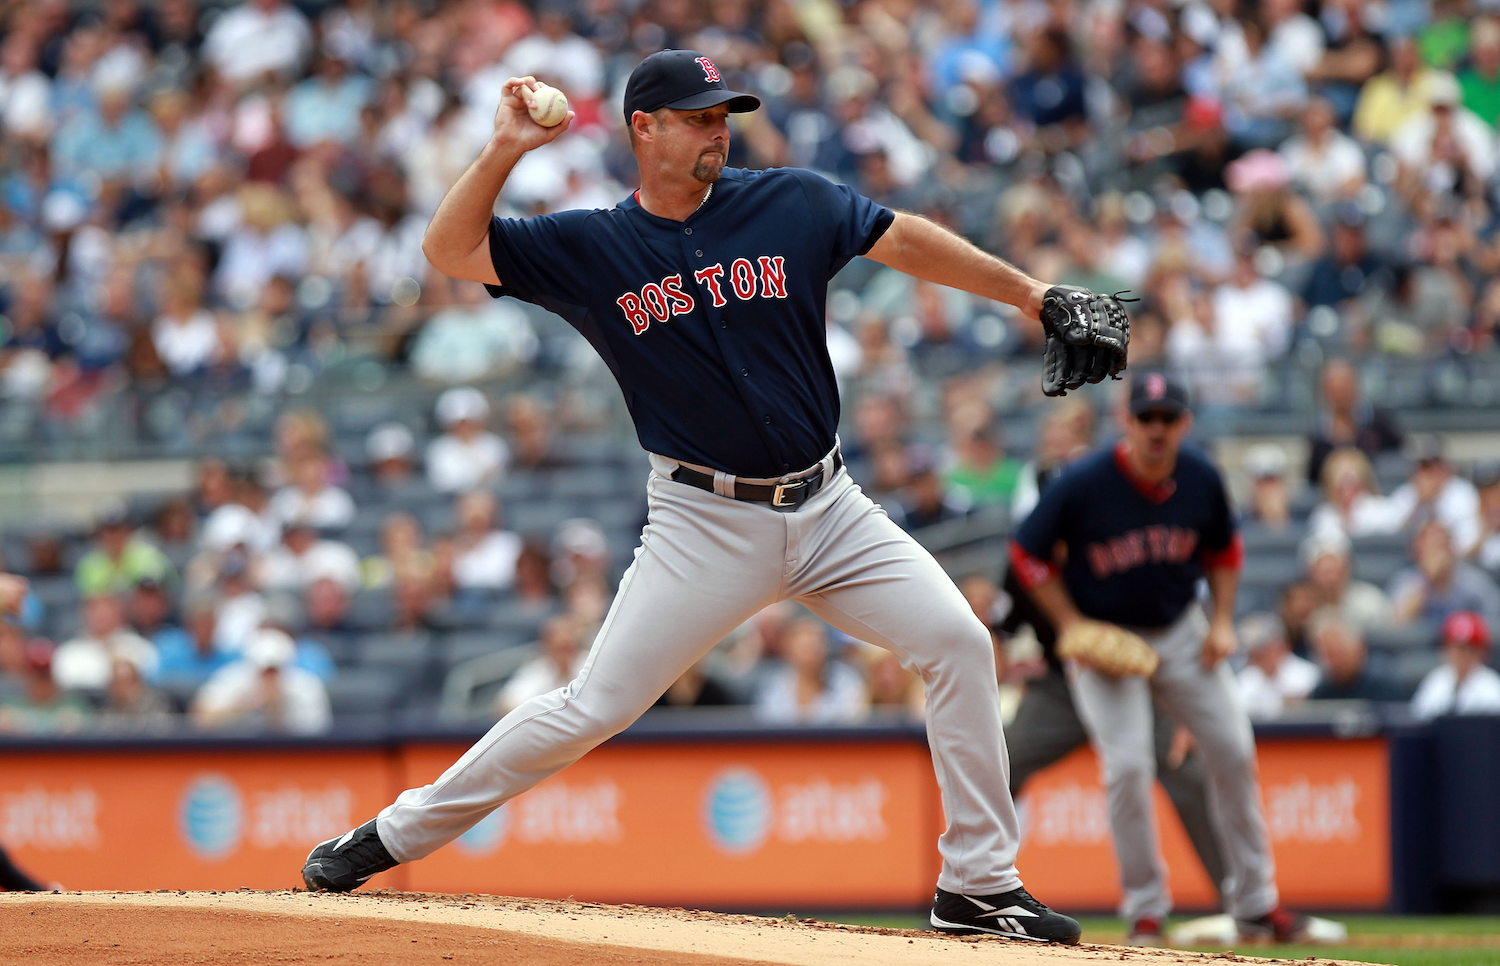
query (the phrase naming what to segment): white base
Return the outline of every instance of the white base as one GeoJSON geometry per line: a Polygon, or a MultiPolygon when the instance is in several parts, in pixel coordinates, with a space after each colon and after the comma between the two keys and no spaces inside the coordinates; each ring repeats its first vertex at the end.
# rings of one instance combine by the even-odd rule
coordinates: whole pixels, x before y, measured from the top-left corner
{"type": "MultiPolygon", "coordinates": [[[[1235,946],[1241,944],[1237,925],[1232,917],[1226,914],[1222,914],[1186,921],[1172,928],[1170,932],[1171,944],[1175,946],[1235,946]]],[[[1345,924],[1332,920],[1309,916],[1307,942],[1318,945],[1341,945],[1347,942],[1348,934],[1345,924]]]]}

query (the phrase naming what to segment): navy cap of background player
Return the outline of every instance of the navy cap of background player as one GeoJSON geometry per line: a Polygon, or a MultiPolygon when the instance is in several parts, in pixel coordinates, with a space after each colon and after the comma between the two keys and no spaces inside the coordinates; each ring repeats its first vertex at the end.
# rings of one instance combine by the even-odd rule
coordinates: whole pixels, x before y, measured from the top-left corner
{"type": "Polygon", "coordinates": [[[628,80],[624,100],[624,117],[628,125],[635,111],[650,113],[664,107],[679,110],[697,110],[728,102],[730,111],[737,113],[754,111],[760,107],[760,99],[753,95],[729,90],[712,61],[703,53],[693,50],[664,50],[647,57],[634,70],[628,80]]]}
{"type": "Polygon", "coordinates": [[[1143,413],[1157,411],[1178,414],[1189,409],[1188,393],[1185,385],[1176,377],[1159,371],[1149,370],[1132,375],[1129,404],[1131,416],[1138,416],[1143,413]]]}

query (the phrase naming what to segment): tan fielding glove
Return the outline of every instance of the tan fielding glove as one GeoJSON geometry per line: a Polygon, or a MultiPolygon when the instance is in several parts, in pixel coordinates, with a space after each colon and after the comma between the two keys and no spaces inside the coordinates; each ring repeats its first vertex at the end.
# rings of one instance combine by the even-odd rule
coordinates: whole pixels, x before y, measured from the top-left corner
{"type": "Polygon", "coordinates": [[[1078,660],[1100,673],[1115,677],[1134,675],[1151,676],[1159,665],[1159,655],[1141,636],[1109,623],[1085,619],[1074,625],[1059,639],[1057,649],[1061,658],[1078,660]]]}

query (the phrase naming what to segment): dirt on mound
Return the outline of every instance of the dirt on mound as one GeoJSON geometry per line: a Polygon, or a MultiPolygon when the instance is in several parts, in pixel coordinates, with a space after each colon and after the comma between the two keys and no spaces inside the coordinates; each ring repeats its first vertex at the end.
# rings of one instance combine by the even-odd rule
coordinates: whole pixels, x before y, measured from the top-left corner
{"type": "Polygon", "coordinates": [[[1023,942],[946,937],[934,933],[668,909],[470,895],[439,895],[377,891],[346,896],[244,890],[231,893],[132,893],[0,894],[0,963],[104,966],[313,964],[396,963],[438,966],[503,963],[542,966],[649,963],[664,966],[840,966],[911,966],[917,964],[1064,966],[1126,961],[1148,966],[1188,963],[1267,962],[1235,955],[1099,946],[1058,947],[1023,942]]]}

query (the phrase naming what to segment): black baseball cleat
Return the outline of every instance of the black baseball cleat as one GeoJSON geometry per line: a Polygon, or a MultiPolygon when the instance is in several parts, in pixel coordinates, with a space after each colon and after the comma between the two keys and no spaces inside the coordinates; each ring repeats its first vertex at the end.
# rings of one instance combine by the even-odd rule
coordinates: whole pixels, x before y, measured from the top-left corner
{"type": "Polygon", "coordinates": [[[1076,945],[1081,938],[1081,926],[1073,919],[1055,912],[1021,888],[997,895],[971,896],[951,893],[938,888],[929,921],[936,931],[959,935],[993,935],[1008,938],[1076,945]]]}
{"type": "Polygon", "coordinates": [[[302,872],[305,885],[311,891],[349,892],[357,888],[373,876],[400,864],[390,854],[379,838],[376,829],[376,821],[372,820],[340,837],[328,840],[315,847],[308,856],[302,872]]]}

